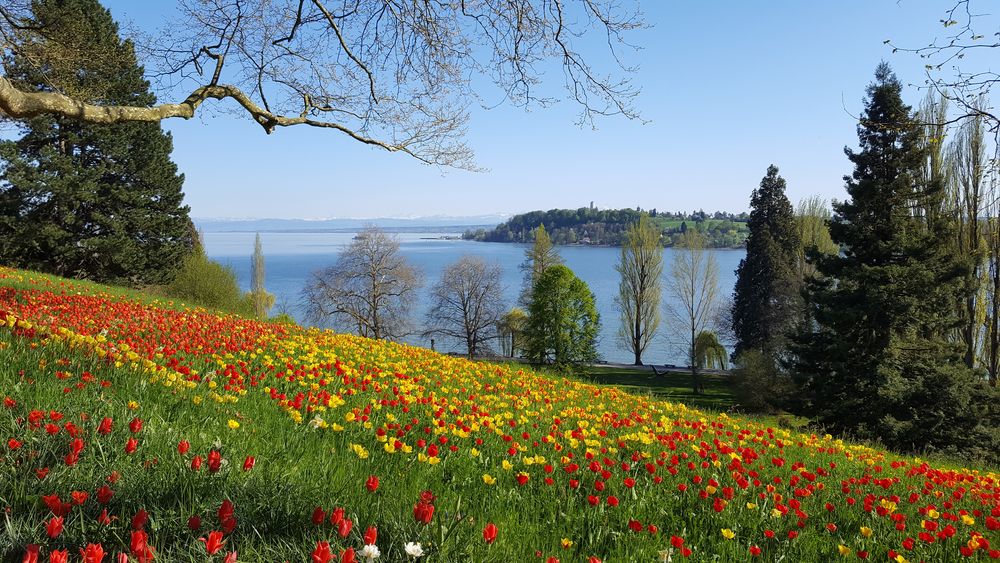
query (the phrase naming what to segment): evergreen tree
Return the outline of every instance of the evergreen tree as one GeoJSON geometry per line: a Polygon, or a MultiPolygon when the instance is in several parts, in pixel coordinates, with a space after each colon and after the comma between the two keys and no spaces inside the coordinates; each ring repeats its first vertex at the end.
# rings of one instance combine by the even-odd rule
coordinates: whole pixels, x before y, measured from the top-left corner
{"type": "MultiPolygon", "coordinates": [[[[42,115],[24,122],[22,138],[0,144],[0,262],[62,275],[132,285],[168,283],[193,245],[187,207],[182,205],[182,177],[171,160],[172,140],[156,123],[93,124],[42,115]]],[[[51,83],[63,84],[65,92],[94,103],[148,106],[156,103],[130,42],[120,40],[116,23],[97,0],[39,0],[33,4],[34,25],[46,30],[44,34],[33,34],[4,62],[8,78],[23,89],[52,92],[51,83]],[[30,53],[45,52],[52,63],[39,67],[30,53]]]]}
{"type": "Polygon", "coordinates": [[[786,182],[778,173],[778,168],[771,164],[759,187],[752,192],[746,257],[739,263],[733,299],[732,322],[736,342],[734,355],[738,355],[747,349],[757,349],[772,355],[781,350],[791,322],[795,319],[798,301],[797,256],[800,244],[793,208],[785,193],[786,182]]]}
{"type": "Polygon", "coordinates": [[[599,316],[596,310],[594,297],[588,286],[565,265],[556,265],[545,269],[533,286],[527,327],[525,335],[526,355],[529,360],[536,362],[551,362],[564,367],[580,362],[591,362],[597,360],[596,339],[599,328],[599,316]]]}
{"type": "Polygon", "coordinates": [[[991,390],[980,383],[962,361],[961,348],[948,341],[947,335],[958,325],[955,304],[967,286],[963,281],[968,265],[952,251],[952,224],[940,214],[921,214],[913,210],[938,208],[942,197],[941,183],[922,181],[920,171],[926,156],[919,142],[919,125],[901,98],[901,85],[885,62],[878,67],[874,82],[868,87],[864,113],[858,128],[860,151],[845,150],[855,169],[845,180],[850,199],[835,206],[829,234],[843,252],[818,258],[818,277],[808,281],[808,300],[815,324],[797,340],[798,366],[811,401],[808,413],[831,430],[882,440],[889,447],[907,450],[953,450],[995,456],[997,409],[991,390]]]}

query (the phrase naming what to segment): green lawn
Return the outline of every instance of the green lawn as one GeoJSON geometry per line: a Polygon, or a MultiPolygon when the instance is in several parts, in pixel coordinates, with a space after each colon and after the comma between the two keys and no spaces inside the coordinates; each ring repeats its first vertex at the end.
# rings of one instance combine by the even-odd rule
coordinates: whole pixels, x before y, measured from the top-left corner
{"type": "Polygon", "coordinates": [[[734,405],[734,397],[731,387],[730,377],[711,374],[703,374],[705,394],[693,394],[691,387],[691,376],[687,373],[673,372],[657,375],[642,368],[607,367],[595,366],[583,373],[582,377],[589,382],[601,385],[614,385],[634,393],[647,394],[699,408],[705,408],[717,411],[726,411],[734,405]]]}

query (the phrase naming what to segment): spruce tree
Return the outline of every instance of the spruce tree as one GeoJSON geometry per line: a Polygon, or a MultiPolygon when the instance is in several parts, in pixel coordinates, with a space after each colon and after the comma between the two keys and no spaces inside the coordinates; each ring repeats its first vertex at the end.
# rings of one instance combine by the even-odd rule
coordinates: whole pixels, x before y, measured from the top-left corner
{"type": "Polygon", "coordinates": [[[798,307],[797,254],[800,244],[793,208],[785,193],[786,182],[778,173],[778,168],[771,164],[758,188],[753,191],[751,198],[751,210],[748,223],[747,254],[738,267],[732,307],[732,324],[736,339],[735,356],[749,349],[760,350],[773,357],[782,347],[798,307]]]}
{"type": "MultiPolygon", "coordinates": [[[[0,262],[62,275],[130,285],[163,284],[169,282],[193,244],[187,207],[181,204],[183,178],[170,158],[172,138],[155,123],[93,124],[42,115],[24,122],[22,138],[0,144],[0,262]]],[[[156,103],[129,41],[122,41],[110,13],[95,0],[39,0],[33,3],[34,22],[27,23],[45,32],[23,36],[24,44],[4,61],[8,78],[23,89],[52,92],[51,83],[63,85],[63,92],[94,103],[148,106],[156,103]],[[45,53],[44,59],[32,57],[31,53],[45,53]],[[36,60],[55,61],[41,67],[36,60]]]]}
{"type": "Polygon", "coordinates": [[[857,128],[860,150],[845,149],[855,171],[845,179],[849,200],[835,205],[829,234],[843,252],[818,258],[818,277],[808,283],[808,301],[815,323],[797,340],[797,367],[811,399],[809,414],[832,431],[880,440],[890,447],[909,451],[945,450],[995,455],[997,411],[991,392],[962,362],[961,348],[947,338],[958,322],[954,305],[967,286],[963,282],[969,264],[952,251],[952,224],[940,214],[924,214],[914,210],[937,208],[943,195],[941,183],[922,181],[920,171],[926,155],[919,141],[919,124],[901,98],[902,86],[885,62],[878,67],[874,82],[868,87],[864,113],[857,128]]]}

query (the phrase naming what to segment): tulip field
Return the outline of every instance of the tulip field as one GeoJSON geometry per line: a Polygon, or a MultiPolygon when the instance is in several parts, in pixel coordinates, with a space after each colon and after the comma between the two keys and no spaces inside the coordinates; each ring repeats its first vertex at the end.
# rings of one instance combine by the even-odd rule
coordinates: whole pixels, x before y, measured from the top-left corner
{"type": "Polygon", "coordinates": [[[418,348],[314,329],[244,319],[74,281],[0,267],[0,561],[83,562],[168,561],[264,562],[473,561],[509,562],[852,561],[940,562],[1000,560],[1000,473],[926,461],[726,415],[505,364],[477,363],[418,348]]]}

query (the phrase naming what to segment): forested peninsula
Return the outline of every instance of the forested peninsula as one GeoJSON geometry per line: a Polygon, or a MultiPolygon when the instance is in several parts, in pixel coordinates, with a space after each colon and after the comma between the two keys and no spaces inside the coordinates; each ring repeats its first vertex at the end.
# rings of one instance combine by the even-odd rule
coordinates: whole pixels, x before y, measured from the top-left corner
{"type": "Polygon", "coordinates": [[[653,209],[646,211],[640,208],[614,209],[597,209],[592,206],[575,209],[555,209],[547,211],[534,211],[516,215],[492,229],[480,229],[465,231],[463,239],[490,242],[532,243],[532,230],[543,224],[555,244],[571,245],[619,246],[629,225],[637,221],[641,214],[646,213],[652,225],[661,231],[663,246],[672,247],[688,229],[697,230],[705,236],[707,245],[713,248],[744,248],[748,231],[747,226],[748,214],[723,212],[707,213],[703,211],[690,212],[664,212],[653,209]]]}

